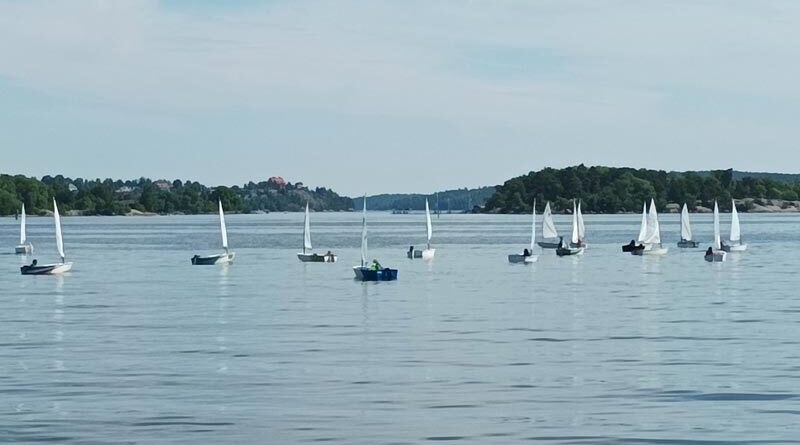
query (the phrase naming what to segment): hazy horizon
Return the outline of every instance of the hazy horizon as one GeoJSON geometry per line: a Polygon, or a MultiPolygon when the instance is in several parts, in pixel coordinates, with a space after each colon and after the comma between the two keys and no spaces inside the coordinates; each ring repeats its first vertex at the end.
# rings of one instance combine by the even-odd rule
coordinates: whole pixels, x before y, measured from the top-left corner
{"type": "Polygon", "coordinates": [[[238,0],[221,4],[210,1],[43,2],[0,2],[0,140],[6,173],[41,177],[46,174],[90,178],[192,179],[209,185],[234,185],[279,176],[314,187],[325,186],[347,196],[386,193],[430,193],[441,190],[495,185],[532,170],[581,164],[682,171],[733,168],[738,170],[790,173],[799,132],[793,119],[800,109],[795,81],[800,70],[800,50],[791,44],[799,35],[800,4],[791,1],[729,2],[546,1],[530,3],[509,0],[464,2],[448,1],[373,2],[269,1],[238,0]]]}

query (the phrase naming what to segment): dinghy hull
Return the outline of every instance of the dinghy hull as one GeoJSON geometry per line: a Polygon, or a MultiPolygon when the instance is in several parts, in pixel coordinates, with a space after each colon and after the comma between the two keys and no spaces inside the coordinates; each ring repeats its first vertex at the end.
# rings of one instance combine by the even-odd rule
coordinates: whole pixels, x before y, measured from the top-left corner
{"type": "Polygon", "coordinates": [[[206,265],[227,264],[232,263],[235,257],[235,253],[229,253],[227,254],[222,254],[207,256],[202,256],[196,255],[191,258],[191,265],[206,265]]]}
{"type": "Polygon", "coordinates": [[[33,246],[29,244],[22,244],[15,247],[15,253],[18,254],[26,254],[24,255],[31,254],[33,251],[33,246]]]}
{"type": "Polygon", "coordinates": [[[722,262],[726,261],[726,253],[723,251],[716,251],[709,255],[704,255],[704,257],[705,261],[710,262],[722,262]]]}
{"type": "Polygon", "coordinates": [[[408,259],[430,259],[434,258],[436,249],[426,249],[424,250],[414,250],[412,254],[412,252],[407,252],[408,259]]]}
{"type": "Polygon", "coordinates": [[[394,269],[386,268],[378,270],[373,270],[367,267],[356,266],[353,268],[356,281],[392,281],[397,280],[398,270],[394,269]]]}
{"type": "Polygon", "coordinates": [[[559,242],[555,241],[556,242],[541,241],[536,243],[538,244],[537,245],[544,249],[557,249],[559,246],[559,242]]]}
{"type": "Polygon", "coordinates": [[[696,241],[686,240],[682,240],[677,243],[677,247],[680,248],[698,248],[700,244],[696,241]]]}
{"type": "Polygon", "coordinates": [[[538,261],[538,255],[528,255],[528,256],[521,254],[509,254],[508,259],[509,263],[516,264],[528,264],[533,263],[538,261]]]}
{"type": "Polygon", "coordinates": [[[726,252],[742,252],[746,250],[748,245],[744,244],[740,244],[738,245],[726,245],[722,246],[722,249],[726,252]]]}
{"type": "Polygon", "coordinates": [[[642,256],[662,256],[668,253],[669,248],[658,245],[646,245],[641,249],[637,249],[631,252],[633,255],[642,256]]]}
{"type": "Polygon", "coordinates": [[[561,257],[566,256],[573,256],[582,255],[584,252],[584,248],[565,248],[561,247],[556,249],[556,252],[557,256],[561,257]]]}
{"type": "Polygon", "coordinates": [[[45,265],[29,266],[31,265],[21,266],[20,270],[22,275],[50,275],[61,274],[70,271],[72,267],[72,263],[70,262],[68,263],[62,263],[45,265]]]}
{"type": "Polygon", "coordinates": [[[302,262],[325,263],[333,263],[337,261],[337,256],[332,254],[330,255],[326,254],[324,255],[314,254],[310,254],[298,253],[297,255],[298,259],[302,262]]]}

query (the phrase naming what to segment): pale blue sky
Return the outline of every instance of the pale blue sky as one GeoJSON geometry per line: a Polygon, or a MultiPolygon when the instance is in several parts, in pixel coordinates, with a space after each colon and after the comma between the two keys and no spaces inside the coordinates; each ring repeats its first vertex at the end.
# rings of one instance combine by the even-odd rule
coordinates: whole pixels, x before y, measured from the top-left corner
{"type": "Polygon", "coordinates": [[[495,184],[526,171],[582,163],[684,170],[732,167],[745,170],[797,172],[800,105],[800,27],[799,1],[561,1],[464,0],[338,1],[0,1],[0,171],[38,176],[57,173],[87,177],[194,179],[212,185],[241,183],[276,175],[352,195],[382,192],[431,192],[439,189],[495,184]]]}

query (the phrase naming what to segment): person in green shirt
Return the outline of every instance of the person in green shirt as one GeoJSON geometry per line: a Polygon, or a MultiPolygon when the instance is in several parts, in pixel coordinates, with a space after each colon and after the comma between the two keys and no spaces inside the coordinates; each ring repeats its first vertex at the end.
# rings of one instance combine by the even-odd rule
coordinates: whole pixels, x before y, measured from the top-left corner
{"type": "Polygon", "coordinates": [[[377,259],[373,259],[373,261],[370,268],[372,271],[376,271],[381,270],[383,269],[382,265],[379,263],[377,259]]]}

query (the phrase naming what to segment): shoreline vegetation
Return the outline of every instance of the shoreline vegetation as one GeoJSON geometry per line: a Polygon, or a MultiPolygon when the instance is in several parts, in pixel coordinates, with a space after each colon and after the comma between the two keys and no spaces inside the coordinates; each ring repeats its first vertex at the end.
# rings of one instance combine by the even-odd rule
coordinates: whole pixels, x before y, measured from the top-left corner
{"type": "Polygon", "coordinates": [[[225,186],[209,187],[197,182],[176,180],[172,181],[143,178],[127,181],[107,179],[88,180],[80,178],[73,179],[62,176],[45,176],[40,179],[26,177],[21,175],[0,175],[0,215],[16,215],[24,201],[28,213],[32,215],[51,215],[52,197],[56,199],[63,213],[70,216],[87,215],[121,215],[136,216],[182,214],[208,214],[217,212],[217,200],[221,200],[226,210],[231,213],[252,213],[281,211],[303,211],[307,202],[312,210],[319,211],[352,211],[352,200],[323,187],[310,188],[299,182],[293,184],[280,177],[273,177],[259,183],[249,182],[241,186],[225,186]]]}
{"type": "MultiPolygon", "coordinates": [[[[732,199],[740,212],[763,213],[800,213],[800,175],[742,172],[731,170],[684,172],[579,165],[560,169],[547,168],[510,179],[500,186],[450,190],[431,194],[387,194],[368,196],[370,210],[403,212],[424,210],[424,201],[428,199],[434,212],[509,214],[530,213],[533,200],[537,199],[537,212],[541,212],[548,200],[555,213],[571,213],[573,197],[582,201],[584,213],[605,214],[640,213],[642,202],[654,198],[659,212],[677,214],[685,201],[692,213],[710,213],[716,199],[722,212],[730,212],[732,199]]],[[[229,187],[225,186],[209,187],[194,181],[137,179],[133,180],[73,179],[59,175],[38,178],[1,174],[0,179],[0,216],[15,216],[24,202],[29,215],[51,215],[51,199],[56,198],[64,214],[70,216],[113,215],[142,216],[216,213],[218,198],[228,213],[303,212],[307,201],[313,211],[350,211],[361,206],[361,197],[349,198],[324,187],[310,188],[299,182],[293,184],[280,177],[272,177],[265,181],[229,187]]]]}
{"type": "Polygon", "coordinates": [[[596,166],[588,167],[581,165],[560,169],[546,168],[513,178],[498,186],[483,208],[475,210],[484,213],[530,213],[534,197],[537,202],[537,211],[541,211],[549,200],[554,213],[571,213],[573,198],[583,202],[583,212],[603,214],[641,213],[642,203],[654,198],[659,212],[678,213],[684,202],[692,213],[710,213],[716,199],[722,212],[730,212],[734,199],[738,211],[756,213],[791,213],[800,212],[800,182],[795,175],[739,172],[731,169],[699,172],[670,172],[655,170],[596,166]]]}

